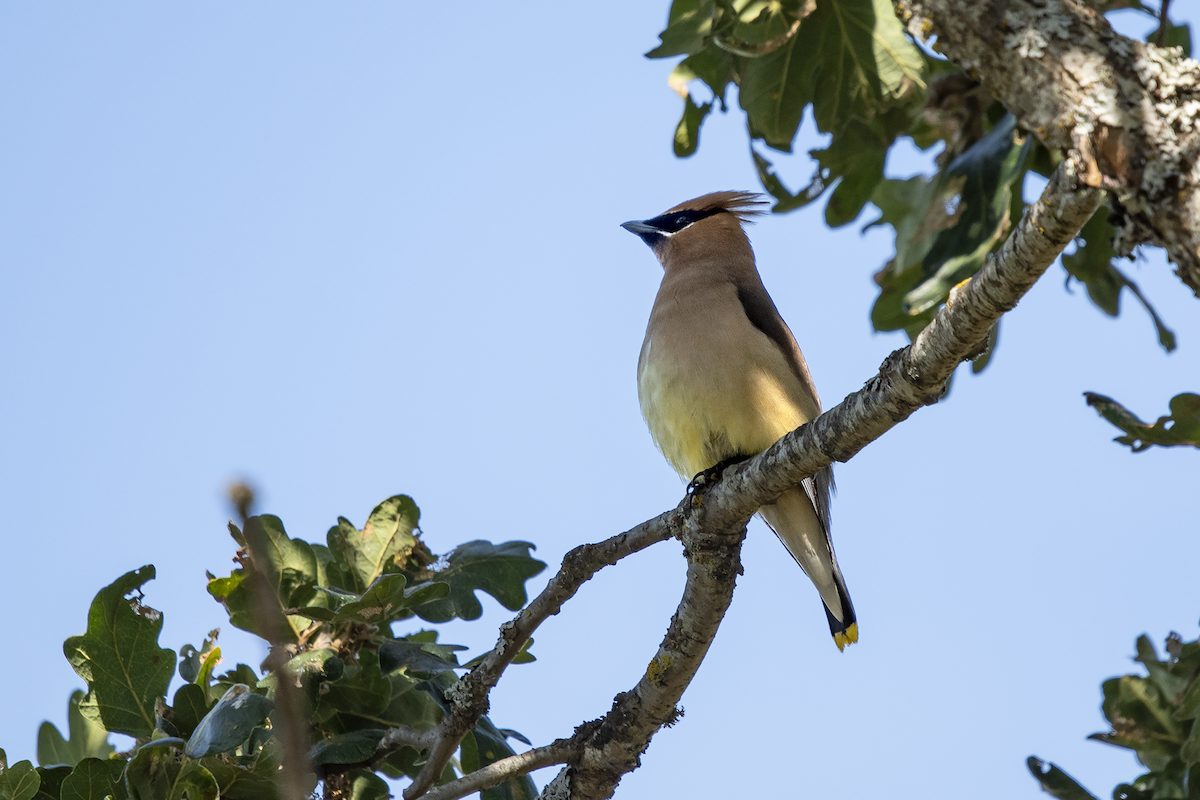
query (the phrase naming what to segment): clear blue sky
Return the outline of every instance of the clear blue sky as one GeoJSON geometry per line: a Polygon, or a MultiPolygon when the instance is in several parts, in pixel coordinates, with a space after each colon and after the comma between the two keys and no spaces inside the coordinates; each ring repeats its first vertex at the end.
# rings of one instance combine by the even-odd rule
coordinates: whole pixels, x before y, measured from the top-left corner
{"type": "MultiPolygon", "coordinates": [[[[448,7],[436,4],[8,4],[0,12],[3,190],[0,196],[0,507],[5,515],[6,656],[0,669],[0,742],[12,759],[33,758],[37,725],[46,717],[63,726],[69,693],[82,684],[61,654],[61,641],[84,630],[87,605],[100,587],[147,562],[159,568],[146,601],[166,614],[162,645],[176,649],[218,626],[228,666],[262,659],[257,641],[234,630],[204,591],[205,574],[231,568],[224,486],[246,476],[293,535],[319,541],[340,514],[360,524],[376,502],[401,491],[417,499],[427,542],[440,552],[472,538],[531,540],[552,566],[575,544],[608,537],[676,504],[682,487],[651,444],[637,409],[634,367],[660,271],[647,247],[617,226],[713,189],[757,189],[739,115],[714,116],[693,159],[677,161],[669,149],[681,102],[665,85],[671,63],[643,60],[666,16],[666,2],[448,7]]],[[[1200,391],[1200,306],[1154,251],[1128,269],[1179,336],[1179,351],[1165,355],[1146,316],[1127,295],[1120,320],[1105,318],[1055,265],[1004,323],[994,364],[979,378],[960,373],[947,402],[920,412],[838,470],[834,541],[861,620],[862,643],[838,654],[814,590],[762,523],[753,522],[735,602],[673,728],[660,733],[618,796],[1038,797],[1023,761],[1031,753],[1057,762],[1101,796],[1140,772],[1130,755],[1083,738],[1101,728],[1099,682],[1128,670],[1135,636],[1198,635],[1200,542],[1194,504],[1200,452],[1176,450],[1131,455],[1080,397],[1085,389],[1113,395],[1152,420],[1178,391],[1200,391]]],[[[685,565],[674,542],[606,570],[536,634],[536,664],[513,668],[493,697],[494,720],[543,744],[598,716],[644,672],[679,598],[685,565]]],[[[888,231],[827,230],[818,207],[761,222],[750,231],[766,283],[802,345],[827,406],[860,387],[904,338],[871,332],[872,274],[892,255],[888,231]]],[[[508,615],[488,598],[484,622],[446,625],[443,639],[482,650],[508,615]]],[[[794,187],[811,174],[804,155],[780,162],[794,187]]],[[[920,161],[908,154],[888,165],[904,176],[920,161]]],[[[1171,6],[1200,23],[1195,2],[1171,6]]]]}

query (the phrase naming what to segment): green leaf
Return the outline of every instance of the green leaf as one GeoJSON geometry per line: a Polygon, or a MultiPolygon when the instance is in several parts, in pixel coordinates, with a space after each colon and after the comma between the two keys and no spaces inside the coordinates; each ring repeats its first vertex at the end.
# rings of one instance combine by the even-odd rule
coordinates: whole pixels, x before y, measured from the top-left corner
{"type": "MultiPolygon", "coordinates": [[[[1160,660],[1150,639],[1143,634],[1138,639],[1136,644],[1138,655],[1134,660],[1143,664],[1147,669],[1151,683],[1157,688],[1167,705],[1176,705],[1186,689],[1188,677],[1173,673],[1170,662],[1160,660]]],[[[1173,713],[1174,720],[1180,718],[1173,713]]]]}
{"type": "Polygon", "coordinates": [[[1114,729],[1112,733],[1093,734],[1090,739],[1137,751],[1140,758],[1149,765],[1146,759],[1155,756],[1172,757],[1176,755],[1183,736],[1179,723],[1172,716],[1172,707],[1150,680],[1139,676],[1127,675],[1105,681],[1102,686],[1104,697],[1102,710],[1114,729]]]}
{"type": "Polygon", "coordinates": [[[716,4],[713,0],[675,0],[671,9],[668,27],[659,34],[661,44],[644,55],[648,58],[661,58],[697,52],[704,47],[706,38],[712,33],[716,4]]]}
{"type": "Polygon", "coordinates": [[[335,622],[352,619],[373,624],[382,624],[393,619],[409,616],[408,610],[412,607],[446,597],[450,592],[449,586],[441,582],[430,583],[406,592],[406,579],[404,575],[391,574],[381,576],[369,587],[359,600],[349,603],[338,610],[335,622]]]}
{"type": "Polygon", "coordinates": [[[816,54],[801,43],[802,37],[812,23],[807,20],[801,24],[802,35],[793,37],[787,44],[762,57],[749,59],[742,70],[738,96],[739,104],[746,114],[751,137],[760,138],[772,148],[791,153],[793,140],[799,127],[805,107],[812,103],[814,95],[814,72],[817,62],[816,54]]]}
{"type": "Polygon", "coordinates": [[[213,774],[199,761],[187,759],[181,761],[169,751],[161,748],[142,747],[126,767],[126,785],[129,791],[131,800],[183,800],[186,794],[187,800],[216,800],[219,796],[219,786],[213,774]]]}
{"type": "Polygon", "coordinates": [[[882,177],[886,153],[897,136],[909,128],[925,85],[925,59],[913,43],[909,40],[890,3],[879,0],[819,0],[815,11],[800,23],[799,32],[784,45],[766,55],[746,61],[741,76],[739,101],[746,112],[752,138],[761,138],[772,148],[790,153],[805,107],[811,103],[817,130],[833,135],[829,146],[809,153],[818,160],[818,168],[806,189],[791,195],[756,154],[755,163],[765,188],[779,201],[776,213],[802,207],[831,187],[836,187],[825,210],[828,224],[837,227],[856,218],[882,177]]]}
{"type": "Polygon", "coordinates": [[[1032,756],[1027,759],[1027,765],[1031,773],[1045,792],[1060,800],[1097,800],[1097,798],[1077,783],[1073,778],[1053,764],[1042,761],[1032,756]]]}
{"type": "Polygon", "coordinates": [[[111,760],[95,758],[89,758],[80,762],[63,782],[61,793],[61,800],[103,800],[108,796],[117,794],[120,790],[122,775],[125,764],[124,760],[111,760]]]}
{"type": "MultiPolygon", "coordinates": [[[[528,638],[513,658],[511,664],[533,663],[538,659],[529,651],[535,640],[532,638],[528,638]]],[[[465,664],[465,667],[472,668],[483,662],[489,653],[483,653],[465,664]]]]}
{"type": "Polygon", "coordinates": [[[233,685],[242,684],[256,688],[257,693],[265,693],[259,686],[261,682],[258,676],[250,666],[240,663],[232,670],[228,671],[217,678],[216,684],[209,688],[207,696],[209,704],[216,703],[233,685]]]}
{"type": "Polygon", "coordinates": [[[432,573],[422,573],[423,583],[441,582],[449,585],[449,596],[413,608],[419,617],[430,622],[445,622],[456,617],[466,620],[474,620],[482,615],[482,607],[475,595],[476,590],[486,591],[509,610],[519,610],[528,601],[524,583],[542,571],[546,565],[530,556],[529,552],[534,546],[529,542],[511,541],[496,545],[483,540],[476,540],[456,547],[445,559],[445,568],[432,573]]]}
{"type": "Polygon", "coordinates": [[[386,800],[391,797],[387,782],[368,769],[360,768],[349,771],[346,776],[350,779],[350,800],[386,800]]]}
{"type": "Polygon", "coordinates": [[[942,190],[932,201],[945,207],[948,225],[942,222],[922,261],[923,281],[905,295],[902,309],[911,315],[934,308],[947,300],[951,287],[975,274],[984,265],[987,255],[1004,239],[1009,227],[1011,185],[1020,172],[1033,137],[1017,138],[1015,118],[1007,114],[990,132],[950,163],[941,182],[942,190]]]}
{"type": "Polygon", "coordinates": [[[270,738],[254,758],[249,767],[233,764],[219,756],[206,757],[199,762],[212,773],[217,782],[222,800],[275,800],[278,795],[277,777],[281,759],[280,746],[277,739],[270,738]]]}
{"type": "Polygon", "coordinates": [[[87,633],[71,637],[64,642],[64,653],[76,672],[88,683],[89,692],[78,706],[84,716],[109,731],[137,737],[149,736],[154,728],[154,705],[156,699],[164,696],[174,670],[175,652],[156,646],[162,623],[162,613],[140,603],[140,587],[155,576],[154,566],[150,565],[126,574],[97,594],[89,609],[87,633]],[[136,591],[139,597],[127,597],[136,591]]]}
{"type": "Polygon", "coordinates": [[[1080,231],[1079,236],[1083,241],[1074,254],[1062,256],[1062,263],[1069,275],[1085,285],[1089,297],[1096,306],[1110,316],[1118,316],[1120,295],[1122,288],[1128,288],[1144,307],[1153,320],[1160,344],[1170,353],[1176,346],[1175,335],[1166,326],[1135,283],[1123,274],[1114,264],[1117,254],[1111,245],[1116,229],[1107,221],[1108,211],[1102,207],[1089,220],[1080,231]]]}
{"type": "Polygon", "coordinates": [[[185,683],[175,693],[172,704],[175,724],[181,735],[187,737],[191,735],[209,711],[207,693],[204,688],[193,683],[185,683]]]}
{"type": "Polygon", "coordinates": [[[182,737],[167,735],[160,730],[156,730],[153,738],[148,743],[140,745],[139,750],[146,748],[160,749],[174,749],[181,750],[186,746],[187,742],[182,737]]]}
{"type": "Polygon", "coordinates": [[[415,642],[404,639],[385,640],[379,647],[379,653],[381,668],[385,673],[404,668],[411,672],[435,674],[461,668],[453,651],[468,649],[461,646],[415,642]]]}
{"type": "Polygon", "coordinates": [[[1190,57],[1191,53],[1191,43],[1190,26],[1186,23],[1178,25],[1168,22],[1166,28],[1166,34],[1163,41],[1163,46],[1170,47],[1181,47],[1184,57],[1190,57]]]}
{"type": "MultiPolygon", "coordinates": [[[[41,782],[41,777],[30,761],[24,760],[0,770],[0,800],[32,800],[37,793],[41,782]]],[[[0,749],[0,763],[6,763],[7,757],[0,749]]]]}
{"type": "Polygon", "coordinates": [[[353,620],[377,625],[412,616],[411,608],[445,597],[449,592],[449,585],[439,582],[428,583],[406,590],[406,576],[399,574],[389,574],[378,577],[362,596],[343,592],[330,593],[345,603],[335,611],[315,607],[296,609],[294,613],[320,621],[338,624],[353,620]]]}
{"type": "Polygon", "coordinates": [[[246,741],[253,729],[265,721],[274,705],[268,698],[253,693],[247,685],[237,684],[230,688],[226,693],[199,723],[187,744],[186,753],[189,758],[197,759],[218,753],[231,751],[246,741]]]}
{"type": "Polygon", "coordinates": [[[316,766],[329,764],[346,765],[366,762],[374,756],[385,733],[384,729],[364,729],[323,739],[311,747],[309,756],[312,764],[316,766]]]}
{"type": "MultiPolygon", "coordinates": [[[[505,734],[495,727],[489,718],[485,716],[479,720],[474,731],[474,739],[477,746],[478,758],[480,769],[516,753],[507,743],[505,734]]],[[[528,775],[522,775],[483,791],[480,795],[481,800],[534,800],[538,795],[537,789],[528,775]]]]}
{"type": "Polygon", "coordinates": [[[337,525],[330,529],[327,536],[327,544],[335,562],[350,584],[340,587],[360,594],[383,574],[397,572],[405,567],[416,543],[413,533],[419,522],[419,509],[410,497],[398,494],[375,506],[361,532],[344,518],[339,518],[337,525]]]}
{"type": "Polygon", "coordinates": [[[872,325],[878,331],[905,330],[911,339],[931,321],[935,313],[933,309],[915,315],[907,312],[904,302],[904,296],[922,280],[922,262],[932,244],[935,234],[944,224],[946,217],[944,204],[934,202],[943,182],[917,176],[906,180],[883,180],[877,186],[870,199],[881,210],[881,217],[863,227],[864,232],[875,225],[891,224],[895,232],[895,255],[874,277],[881,290],[871,312],[872,325]]]}
{"type": "Polygon", "coordinates": [[[1147,425],[1112,398],[1092,392],[1084,392],[1088,405],[1093,407],[1108,421],[1125,432],[1125,436],[1117,437],[1113,441],[1130,446],[1133,452],[1141,452],[1153,445],[1166,446],[1189,445],[1200,448],[1200,395],[1189,393],[1177,394],[1170,402],[1171,416],[1160,417],[1153,425],[1147,425]]]}
{"type": "Polygon", "coordinates": [[[852,124],[876,126],[888,146],[898,131],[907,126],[907,113],[901,117],[904,121],[889,137],[881,124],[887,110],[895,105],[914,103],[924,85],[924,61],[919,50],[908,38],[890,3],[883,0],[819,0],[815,11],[800,23],[799,32],[783,46],[761,57],[748,60],[743,71],[739,101],[747,114],[751,135],[780,150],[789,152],[805,106],[813,103],[815,121],[820,132],[833,134],[836,147],[838,137],[852,124]]]}
{"type": "MultiPolygon", "coordinates": [[[[267,639],[272,625],[266,615],[276,615],[275,623],[293,642],[308,623],[304,619],[285,615],[284,609],[307,606],[323,606],[328,602],[315,588],[318,575],[318,563],[311,546],[306,542],[288,537],[279,518],[269,515],[250,517],[245,524],[245,539],[251,547],[251,557],[258,570],[238,569],[228,578],[209,580],[208,591],[213,597],[224,604],[229,613],[231,624],[267,639]],[[264,592],[258,589],[259,574],[269,589],[264,592]],[[267,608],[258,608],[264,597],[268,598],[267,608]]],[[[231,524],[231,533],[237,529],[231,524]]]]}
{"type": "Polygon", "coordinates": [[[1172,769],[1170,775],[1163,771],[1150,771],[1134,779],[1131,784],[1119,784],[1113,791],[1113,797],[1119,800],[1183,800],[1189,796],[1182,786],[1183,763],[1177,760],[1173,762],[1181,769],[1172,769]]]}
{"type": "Polygon", "coordinates": [[[37,755],[39,764],[43,766],[63,764],[73,766],[88,757],[105,758],[116,749],[108,743],[108,731],[96,725],[81,714],[79,705],[85,694],[77,689],[71,696],[68,705],[68,724],[69,740],[63,738],[56,726],[49,722],[43,722],[39,729],[37,755]]]}
{"type": "Polygon", "coordinates": [[[688,84],[694,80],[701,80],[712,92],[714,102],[720,101],[723,110],[725,106],[725,95],[728,85],[733,79],[733,56],[718,48],[709,47],[686,58],[675,67],[668,79],[668,84],[683,97],[689,96],[688,84]]]}
{"type": "MultiPolygon", "coordinates": [[[[37,768],[39,779],[39,787],[32,800],[61,800],[62,784],[72,773],[72,767],[63,765],[47,767],[41,766],[37,768]]],[[[102,796],[99,800],[103,800],[102,796]]]]}
{"type": "Polygon", "coordinates": [[[676,156],[681,158],[690,156],[695,152],[698,146],[699,130],[703,121],[712,109],[712,101],[698,107],[689,95],[684,97],[684,111],[676,130],[674,141],[674,152],[676,156]]]}
{"type": "MultiPolygon", "coordinates": [[[[188,644],[179,650],[180,662],[178,666],[178,671],[181,678],[190,683],[201,683],[205,674],[205,665],[211,661],[214,651],[219,654],[219,649],[216,645],[216,640],[220,629],[211,630],[200,649],[188,644]]],[[[211,673],[211,668],[207,671],[211,673]]]]}
{"type": "Polygon", "coordinates": [[[1176,719],[1183,721],[1195,718],[1200,715],[1200,679],[1193,679],[1181,698],[1175,713],[1176,719]]]}
{"type": "Polygon", "coordinates": [[[849,122],[825,149],[811,151],[810,155],[818,160],[823,183],[838,179],[827,203],[825,211],[826,222],[831,227],[839,227],[853,221],[859,214],[883,178],[886,154],[894,137],[890,137],[876,127],[857,121],[849,122]]]}
{"type": "Polygon", "coordinates": [[[1179,755],[1184,764],[1190,767],[1200,763],[1200,724],[1193,724],[1189,735],[1180,748],[1179,755]]]}
{"type": "Polygon", "coordinates": [[[181,678],[189,683],[194,682],[199,676],[202,663],[202,659],[199,652],[193,645],[188,644],[179,650],[180,661],[178,667],[178,672],[181,678]]]}
{"type": "Polygon", "coordinates": [[[808,187],[794,194],[790,192],[779,177],[773,170],[773,164],[763,156],[751,145],[750,151],[759,178],[764,188],[777,202],[771,209],[773,213],[782,213],[801,208],[821,196],[827,186],[819,168],[814,175],[808,187]]]}
{"type": "MultiPolygon", "coordinates": [[[[346,664],[342,678],[329,684],[327,692],[321,696],[318,716],[323,720],[334,716],[370,719],[378,721],[392,699],[392,685],[381,671],[379,657],[374,651],[364,649],[357,655],[357,663],[346,664]]],[[[379,727],[345,723],[347,731],[366,727],[379,727]]]]}

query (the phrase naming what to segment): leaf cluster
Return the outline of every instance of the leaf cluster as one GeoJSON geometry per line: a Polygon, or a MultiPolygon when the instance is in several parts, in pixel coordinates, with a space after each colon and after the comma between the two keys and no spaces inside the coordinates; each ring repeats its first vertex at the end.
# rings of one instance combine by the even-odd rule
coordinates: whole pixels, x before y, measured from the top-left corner
{"type": "MultiPolygon", "coordinates": [[[[889,224],[895,234],[895,255],[874,275],[880,291],[870,316],[876,331],[903,330],[912,338],[926,326],[957,284],[972,277],[1003,242],[1025,208],[1022,190],[1029,172],[1048,177],[1061,159],[1019,128],[982,81],[913,41],[887,0],[674,0],[660,46],[645,54],[652,59],[684,55],[668,81],[685,103],[674,137],[675,155],[686,158],[697,150],[701,125],[716,105],[727,111],[726,96],[731,85],[738,88],[738,104],[745,115],[755,169],[765,190],[775,198],[774,212],[794,211],[828,194],[824,219],[834,228],[855,220],[869,201],[881,214],[863,228],[889,224]],[[793,193],[758,146],[791,153],[804,113],[810,113],[818,131],[830,137],[827,146],[810,151],[816,168],[807,186],[793,193]],[[903,179],[884,178],[884,166],[894,143],[906,136],[921,150],[936,149],[935,173],[903,179]],[[705,85],[713,99],[699,103],[692,87],[705,85]]],[[[1124,212],[1118,207],[1099,211],[1082,230],[1076,251],[1062,259],[1069,279],[1083,284],[1091,301],[1107,315],[1118,315],[1120,293],[1127,288],[1150,314],[1163,348],[1173,351],[1176,339],[1135,284],[1120,269],[1109,216],[1124,212]]],[[[1188,26],[1173,24],[1164,16],[1150,40],[1191,51],[1188,26]]],[[[1097,4],[1104,13],[1126,7],[1156,16],[1157,12],[1134,0],[1108,0],[1097,4]]],[[[999,334],[993,329],[986,351],[972,366],[976,372],[987,366],[999,334]]]]}
{"type": "MultiPolygon", "coordinates": [[[[388,728],[404,727],[418,733],[437,727],[447,708],[445,694],[466,667],[456,656],[465,647],[438,643],[435,629],[395,634],[391,624],[415,618],[430,622],[477,619],[483,611],[475,592],[483,591],[514,611],[527,602],[525,583],[546,566],[530,556],[531,543],[471,541],[437,557],[420,539],[418,506],[402,494],[377,505],[361,530],[341,517],[321,545],[288,537],[279,518],[265,515],[247,518],[243,530],[230,524],[240,566],[225,577],[209,575],[208,592],[227,609],[232,624],[268,639],[275,630],[286,653],[274,670],[242,664],[217,675],[222,660],[215,630],[197,647],[188,644],[179,649],[178,674],[183,682],[167,702],[177,654],[158,645],[163,614],[143,603],[142,586],[156,575],[153,565],[130,572],[99,592],[91,605],[86,633],[66,640],[64,652],[89,689],[71,697],[67,738],[48,721],[38,733],[38,768],[26,761],[9,766],[0,750],[0,800],[217,800],[273,800],[282,759],[279,698],[281,680],[297,687],[313,773],[308,776],[309,791],[323,779],[326,796],[370,800],[391,796],[384,778],[416,777],[424,755],[412,746],[382,746],[388,728]],[[107,740],[111,732],[135,738],[130,751],[117,754],[107,740]]],[[[528,741],[482,717],[440,779],[443,783],[514,754],[508,740],[528,741]]],[[[517,800],[537,794],[530,778],[522,776],[484,791],[486,800],[517,800]]],[[[532,661],[527,644],[518,661],[532,661]]]]}
{"type": "Polygon", "coordinates": [[[1125,432],[1125,436],[1117,437],[1113,441],[1129,446],[1133,452],[1142,452],[1153,445],[1166,446],[1190,445],[1200,449],[1200,394],[1182,393],[1172,398],[1169,404],[1172,415],[1159,417],[1153,425],[1148,425],[1110,397],[1086,391],[1085,395],[1088,405],[1092,406],[1107,420],[1125,432]]]}
{"type": "MultiPolygon", "coordinates": [[[[1148,771],[1131,782],[1117,786],[1112,795],[1116,800],[1195,800],[1200,797],[1200,725],[1196,721],[1200,714],[1200,640],[1185,642],[1173,632],[1166,641],[1166,657],[1161,659],[1146,635],[1137,639],[1135,660],[1144,666],[1147,674],[1116,677],[1104,682],[1102,710],[1113,730],[1094,734],[1088,738],[1133,751],[1148,771]]],[[[1058,767],[1030,756],[1028,763],[1031,772],[1047,792],[1061,800],[1095,800],[1094,796],[1058,767]]]]}

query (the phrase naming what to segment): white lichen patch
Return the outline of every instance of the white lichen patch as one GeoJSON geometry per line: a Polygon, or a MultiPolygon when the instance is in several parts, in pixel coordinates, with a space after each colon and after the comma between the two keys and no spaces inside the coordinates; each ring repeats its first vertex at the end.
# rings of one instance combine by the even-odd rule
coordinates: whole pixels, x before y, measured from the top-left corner
{"type": "Polygon", "coordinates": [[[1137,125],[1140,117],[1134,109],[1127,108],[1121,97],[1115,72],[1100,54],[1094,51],[1076,47],[1066,52],[1062,59],[1063,66],[1085,92],[1076,114],[1077,124],[1074,133],[1089,133],[1092,128],[1091,121],[1095,120],[1111,127],[1132,127],[1137,125]]]}
{"type": "Polygon", "coordinates": [[[447,700],[458,707],[466,709],[470,707],[471,694],[465,683],[465,675],[464,678],[460,678],[445,691],[445,696],[447,700]]]}
{"type": "Polygon", "coordinates": [[[1008,9],[1003,20],[1011,32],[1005,36],[1005,45],[1007,49],[1014,50],[1023,58],[1037,58],[1044,54],[1052,38],[1067,40],[1071,38],[1070,29],[1073,17],[1058,0],[1051,0],[1039,9],[1027,5],[1020,5],[1008,9]]]}
{"type": "Polygon", "coordinates": [[[1198,87],[1200,78],[1200,65],[1195,60],[1183,57],[1180,48],[1161,48],[1150,45],[1141,45],[1137,50],[1134,67],[1142,83],[1160,100],[1169,100],[1182,93],[1194,92],[1198,87]]]}
{"type": "Polygon", "coordinates": [[[1033,27],[1027,27],[1007,35],[1005,41],[1006,48],[1015,49],[1022,58],[1036,58],[1043,55],[1049,42],[1042,33],[1033,27]]]}
{"type": "Polygon", "coordinates": [[[1170,152],[1176,147],[1164,148],[1163,156],[1149,159],[1144,168],[1141,189],[1151,196],[1156,196],[1166,188],[1167,181],[1178,174],[1180,170],[1180,160],[1178,152],[1170,152]]]}

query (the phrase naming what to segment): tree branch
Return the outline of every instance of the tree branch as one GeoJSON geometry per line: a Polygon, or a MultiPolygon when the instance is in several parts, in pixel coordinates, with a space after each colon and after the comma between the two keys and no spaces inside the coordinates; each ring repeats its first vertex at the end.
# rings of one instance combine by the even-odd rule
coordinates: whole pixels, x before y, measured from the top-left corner
{"type": "Polygon", "coordinates": [[[685,499],[692,512],[682,535],[688,566],[683,596],[660,647],[633,691],[618,694],[610,711],[602,720],[581,727],[576,733],[583,746],[581,752],[543,792],[543,797],[597,800],[610,797],[623,775],[640,766],[640,758],[655,733],[664,725],[671,725],[682,715],[676,705],[701,664],[732,599],[736,578],[741,572],[740,552],[748,520],[757,508],[743,504],[740,514],[734,513],[718,521],[707,514],[701,497],[685,499]]]}
{"type": "Polygon", "coordinates": [[[455,800],[486,789],[512,778],[538,769],[563,763],[577,753],[578,745],[572,740],[559,740],[550,745],[504,758],[456,780],[431,789],[423,796],[428,800],[455,800]]]}
{"type": "Polygon", "coordinates": [[[488,710],[488,696],[509,664],[540,625],[554,614],[599,570],[659,542],[679,535],[683,525],[682,506],[601,542],[577,547],[565,555],[559,571],[539,595],[510,621],[501,626],[499,639],[494,649],[469,673],[461,678],[446,694],[453,707],[436,730],[437,740],[416,780],[403,792],[406,800],[418,797],[433,785],[466,734],[488,710]]]}
{"type": "Polygon", "coordinates": [[[652,735],[662,726],[675,722],[675,707],[713,637],[733,591],[733,577],[740,572],[739,551],[746,521],[756,510],[832,462],[845,461],[921,407],[937,402],[944,383],[959,364],[977,354],[995,321],[1014,306],[1061,252],[1100,204],[1100,191],[1077,186],[1070,159],[1059,166],[1038,202],[1028,208],[1014,232],[974,278],[954,288],[947,304],[910,346],[890,355],[874,378],[834,408],[788,435],[763,453],[730,470],[706,493],[682,504],[685,551],[689,560],[686,593],[654,660],[633,691],[619,695],[607,717],[576,732],[587,737],[581,757],[573,761],[544,789],[543,798],[586,800],[610,797],[622,775],[635,768],[652,735]]]}
{"type": "Polygon", "coordinates": [[[1200,297],[1200,66],[1177,50],[1143,43],[1115,34],[1101,13],[1076,0],[1013,0],[981,2],[954,0],[893,0],[898,14],[907,22],[909,31],[922,40],[937,36],[935,47],[967,71],[982,77],[1024,129],[1034,132],[1049,148],[1073,152],[1080,165],[1080,178],[1089,185],[1111,190],[1121,220],[1113,247],[1124,256],[1142,242],[1164,247],[1180,278],[1200,297]]]}
{"type": "Polygon", "coordinates": [[[407,726],[399,726],[387,729],[379,745],[379,751],[390,752],[405,746],[413,747],[418,750],[423,750],[432,747],[437,741],[437,730],[417,731],[407,726]]]}
{"type": "MultiPolygon", "coordinates": [[[[590,800],[609,797],[624,774],[635,769],[653,734],[679,717],[676,705],[701,663],[732,597],[746,524],[756,510],[832,462],[846,461],[920,407],[937,402],[945,382],[959,364],[979,353],[995,320],[1014,307],[1100,205],[1100,191],[1077,184],[1078,163],[1068,158],[1057,169],[1038,202],[1028,208],[1012,234],[975,277],[952,289],[948,303],[911,345],[890,355],[874,378],[834,408],[786,436],[763,453],[731,469],[704,494],[686,497],[677,508],[604,542],[578,547],[565,557],[562,568],[538,598],[503,627],[495,649],[446,693],[453,707],[436,731],[438,738],[419,777],[404,793],[407,800],[426,794],[435,781],[467,730],[486,712],[489,692],[531,633],[601,568],[674,535],[682,540],[688,565],[683,597],[656,655],[635,687],[617,696],[606,717],[580,726],[571,738],[554,743],[568,753],[567,767],[544,789],[543,798],[590,800]]],[[[541,748],[533,758],[550,757],[548,748],[541,748]]]]}

